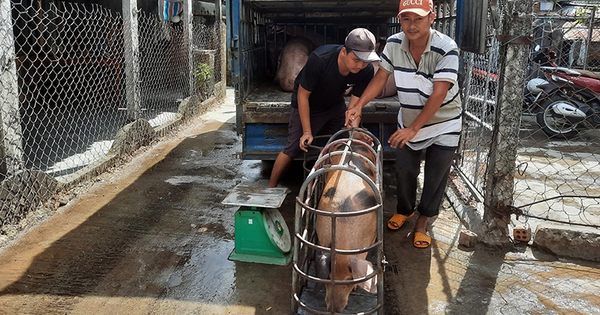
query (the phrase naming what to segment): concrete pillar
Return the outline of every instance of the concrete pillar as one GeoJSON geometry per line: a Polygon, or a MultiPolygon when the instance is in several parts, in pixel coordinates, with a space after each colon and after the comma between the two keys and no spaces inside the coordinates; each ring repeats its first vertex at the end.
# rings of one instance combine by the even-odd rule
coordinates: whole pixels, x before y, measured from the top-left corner
{"type": "Polygon", "coordinates": [[[222,93],[225,93],[226,85],[227,60],[226,40],[227,42],[226,30],[226,26],[223,22],[222,1],[220,0],[215,0],[215,18],[218,25],[218,35],[220,39],[218,47],[219,51],[220,77],[216,80],[219,81],[223,84],[221,86],[223,90],[222,93]]]}
{"type": "Polygon", "coordinates": [[[194,31],[193,22],[193,11],[192,0],[185,0],[183,3],[183,21],[184,25],[185,35],[187,39],[188,47],[189,80],[188,79],[189,85],[188,83],[189,88],[188,95],[190,96],[195,94],[195,69],[196,65],[194,55],[194,40],[193,35],[194,31]]]}
{"type": "Polygon", "coordinates": [[[483,232],[478,233],[481,241],[490,245],[497,246],[509,245],[508,224],[510,220],[510,207],[513,202],[514,178],[522,108],[523,90],[526,80],[526,73],[529,50],[529,43],[528,36],[531,32],[533,17],[532,13],[533,5],[533,0],[506,0],[498,39],[501,43],[499,51],[499,65],[498,100],[496,112],[496,123],[493,130],[491,149],[488,162],[485,190],[484,203],[483,232]]]}
{"type": "Polygon", "coordinates": [[[125,61],[126,85],[127,96],[126,94],[128,118],[131,122],[140,118],[141,110],[141,99],[139,49],[138,16],[137,0],[123,0],[122,4],[123,18],[123,28],[125,61]]]}
{"type": "Polygon", "coordinates": [[[21,119],[19,109],[19,98],[18,79],[16,69],[16,59],[12,21],[11,6],[11,0],[0,0],[0,174],[7,176],[13,175],[24,167],[23,149],[22,145],[23,141],[23,136],[21,128],[21,119]]]}

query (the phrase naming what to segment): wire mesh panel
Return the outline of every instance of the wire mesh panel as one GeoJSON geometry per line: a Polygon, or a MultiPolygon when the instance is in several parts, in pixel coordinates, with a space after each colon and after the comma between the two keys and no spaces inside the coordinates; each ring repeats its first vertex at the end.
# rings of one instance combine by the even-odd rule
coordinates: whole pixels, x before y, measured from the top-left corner
{"type": "Polygon", "coordinates": [[[467,52],[463,54],[466,75],[463,84],[463,95],[464,117],[463,132],[460,149],[461,158],[457,166],[465,180],[469,181],[471,186],[475,187],[478,192],[483,195],[487,165],[487,159],[492,139],[492,132],[495,121],[495,113],[497,101],[498,69],[498,42],[493,40],[494,49],[490,49],[487,54],[478,54],[467,52]]]}
{"type": "MultiPolygon", "coordinates": [[[[488,48],[485,54],[478,54],[470,52],[463,52],[463,63],[461,71],[464,71],[462,82],[464,119],[463,132],[459,151],[461,158],[456,165],[456,169],[474,190],[476,196],[483,196],[488,155],[492,139],[492,132],[495,121],[495,114],[498,97],[499,56],[498,51],[500,45],[495,36],[498,30],[492,23],[487,23],[487,34],[490,34],[487,44],[488,48]]],[[[488,20],[492,19],[488,11],[488,20]]]]}
{"type": "Polygon", "coordinates": [[[220,45],[224,45],[219,32],[218,21],[206,21],[202,18],[194,18],[193,23],[193,59],[195,90],[196,94],[203,100],[214,94],[215,83],[221,78],[222,72],[222,59],[220,45]]]}
{"type": "Polygon", "coordinates": [[[0,1],[0,127],[0,235],[6,225],[16,223],[26,216],[27,212],[52,196],[67,177],[103,158],[111,149],[118,131],[135,119],[144,118],[154,128],[176,119],[181,101],[191,96],[197,96],[196,100],[203,101],[215,93],[215,84],[221,79],[222,65],[220,22],[213,14],[211,24],[202,18],[193,18],[193,29],[188,31],[185,23],[164,22],[159,16],[140,10],[134,15],[135,23],[125,21],[122,15],[101,5],[55,1],[49,2],[22,0],[0,1]],[[128,104],[128,90],[139,90],[139,104],[128,104]],[[138,83],[130,78],[126,69],[139,69],[138,83]],[[200,74],[193,69],[199,64],[205,65],[200,74]],[[126,53],[128,47],[132,48],[134,53],[126,53]],[[194,39],[194,45],[190,45],[189,37],[194,39]]]}
{"type": "MultiPolygon", "coordinates": [[[[599,89],[595,91],[595,84],[599,81],[595,72],[600,59],[600,35],[596,38],[597,26],[594,7],[572,6],[559,8],[551,12],[536,12],[536,18],[528,32],[533,39],[528,67],[522,70],[528,75],[523,88],[523,104],[510,104],[522,108],[518,150],[514,171],[513,204],[521,214],[515,224],[524,223],[534,225],[528,218],[538,219],[599,227],[600,189],[598,165],[600,161],[598,124],[600,109],[599,89]],[[570,82],[561,79],[556,74],[561,71],[571,75],[570,82]],[[577,80],[587,82],[573,85],[577,80]]],[[[499,43],[496,39],[500,25],[496,28],[491,21],[488,25],[489,48],[485,54],[462,52],[465,75],[462,83],[465,124],[462,137],[460,152],[461,159],[456,168],[477,197],[483,198],[485,190],[494,188],[485,186],[489,172],[487,163],[495,129],[500,122],[496,121],[498,104],[498,83],[502,74],[498,52],[501,46],[511,42],[499,43]]],[[[498,1],[498,21],[502,21],[502,7],[506,3],[498,1]]],[[[499,135],[498,140],[507,135],[499,135]]]]}
{"type": "Polygon", "coordinates": [[[140,117],[149,120],[152,126],[159,125],[174,118],[180,101],[189,94],[188,80],[189,72],[187,43],[182,23],[174,24],[161,22],[154,16],[141,12],[138,19],[139,25],[141,110],[140,117]]]}
{"type": "Polygon", "coordinates": [[[600,129],[600,77],[594,71],[600,71],[600,35],[596,8],[592,6],[565,6],[554,12],[538,12],[531,32],[533,40],[528,71],[528,83],[524,89],[525,94],[516,180],[514,193],[515,205],[525,212],[524,222],[528,217],[600,227],[600,129]]]}
{"type": "Polygon", "coordinates": [[[14,7],[14,29],[17,60],[17,71],[21,89],[20,102],[26,168],[43,170],[53,176],[61,176],[72,172],[106,154],[117,130],[125,123],[126,117],[118,111],[118,105],[121,101],[123,87],[122,18],[96,4],[89,9],[79,4],[63,3],[58,8],[53,2],[48,9],[16,3],[14,7]]]}

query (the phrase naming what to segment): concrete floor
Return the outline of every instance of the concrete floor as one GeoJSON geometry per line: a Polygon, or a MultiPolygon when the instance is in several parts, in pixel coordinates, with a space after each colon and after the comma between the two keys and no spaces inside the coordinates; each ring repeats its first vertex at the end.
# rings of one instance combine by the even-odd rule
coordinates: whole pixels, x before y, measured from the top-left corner
{"type": "MultiPolygon", "coordinates": [[[[184,128],[177,134],[141,151],[127,164],[97,178],[93,186],[63,207],[46,221],[29,229],[14,243],[0,252],[0,314],[289,314],[291,305],[291,267],[232,261],[227,258],[234,248],[234,214],[237,207],[222,205],[222,201],[237,184],[266,185],[271,163],[256,161],[241,161],[235,157],[241,146],[235,128],[233,97],[230,89],[225,103],[184,128]]],[[[431,224],[432,246],[425,250],[413,248],[411,234],[414,218],[397,232],[384,230],[384,252],[389,263],[384,276],[384,311],[388,314],[600,314],[600,268],[597,263],[570,260],[534,251],[525,245],[507,253],[479,247],[468,249],[458,246],[458,237],[462,227],[449,203],[445,203],[439,217],[431,224]]],[[[281,185],[291,189],[280,209],[289,227],[293,230],[294,201],[303,177],[302,165],[295,163],[281,185]]],[[[391,165],[386,165],[384,219],[390,218],[395,208],[393,178],[389,177],[391,165]]]]}

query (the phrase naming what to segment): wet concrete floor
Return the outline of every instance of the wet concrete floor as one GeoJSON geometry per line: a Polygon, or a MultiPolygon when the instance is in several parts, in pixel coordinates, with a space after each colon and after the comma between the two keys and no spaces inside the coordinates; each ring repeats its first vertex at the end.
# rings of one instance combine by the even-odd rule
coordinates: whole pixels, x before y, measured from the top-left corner
{"type": "MultiPolygon", "coordinates": [[[[236,134],[232,91],[228,90],[228,99],[223,105],[206,114],[174,136],[143,150],[126,165],[98,177],[95,184],[44,222],[32,228],[19,239],[0,253],[0,314],[291,314],[291,265],[282,266],[231,261],[227,258],[234,248],[234,213],[238,208],[220,203],[237,184],[266,185],[271,166],[269,162],[239,160],[235,155],[242,147],[236,134]]],[[[600,268],[597,263],[569,260],[534,251],[525,246],[506,252],[478,247],[467,249],[458,245],[458,237],[462,228],[450,205],[445,202],[440,215],[431,225],[432,246],[425,250],[413,248],[410,235],[414,218],[397,232],[384,231],[384,248],[388,266],[385,272],[384,314],[600,314],[600,268]]],[[[300,163],[295,163],[281,184],[291,190],[280,209],[291,231],[293,227],[294,200],[302,182],[304,173],[300,163]]],[[[384,220],[392,215],[395,208],[392,165],[386,165],[384,220]]]]}

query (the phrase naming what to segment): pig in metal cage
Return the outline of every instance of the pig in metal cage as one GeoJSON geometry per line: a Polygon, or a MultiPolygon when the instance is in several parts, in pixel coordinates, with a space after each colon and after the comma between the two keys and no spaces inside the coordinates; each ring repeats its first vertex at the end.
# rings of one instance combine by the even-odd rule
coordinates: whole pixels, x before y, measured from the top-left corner
{"type": "Polygon", "coordinates": [[[320,153],[309,174],[300,189],[296,202],[292,284],[292,314],[336,314],[341,312],[359,314],[383,314],[383,267],[385,263],[383,252],[383,231],[382,172],[383,152],[381,144],[373,134],[362,128],[353,128],[340,131],[332,136],[320,153]],[[364,141],[364,135],[368,135],[373,141],[373,146],[364,141]]]}

